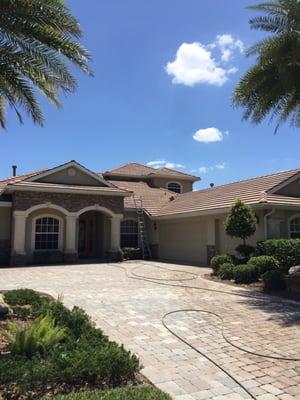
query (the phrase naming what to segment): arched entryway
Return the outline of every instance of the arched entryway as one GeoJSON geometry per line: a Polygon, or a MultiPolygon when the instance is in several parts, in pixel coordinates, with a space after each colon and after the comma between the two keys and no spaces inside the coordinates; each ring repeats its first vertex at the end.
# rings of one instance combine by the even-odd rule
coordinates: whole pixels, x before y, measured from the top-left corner
{"type": "Polygon", "coordinates": [[[99,211],[94,210],[90,210],[81,214],[78,219],[78,257],[81,259],[105,259],[107,254],[111,247],[111,217],[99,211]]]}

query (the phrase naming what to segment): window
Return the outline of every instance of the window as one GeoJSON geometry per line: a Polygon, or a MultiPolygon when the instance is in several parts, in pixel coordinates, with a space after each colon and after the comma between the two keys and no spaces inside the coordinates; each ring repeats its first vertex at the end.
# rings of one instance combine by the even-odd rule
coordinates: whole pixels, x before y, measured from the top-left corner
{"type": "Polygon", "coordinates": [[[290,238],[294,239],[299,238],[300,240],[300,216],[295,218],[294,217],[291,221],[290,219],[290,224],[289,228],[290,238]]]}
{"type": "Polygon", "coordinates": [[[167,189],[176,193],[181,193],[181,186],[180,184],[175,182],[170,182],[172,183],[168,183],[167,188],[167,189]]]}
{"type": "Polygon", "coordinates": [[[35,233],[34,250],[59,250],[60,223],[59,219],[51,217],[43,217],[36,219],[35,224],[35,233]]]}
{"type": "Polygon", "coordinates": [[[122,222],[121,223],[121,248],[128,247],[134,248],[138,247],[138,226],[137,221],[133,220],[126,220],[122,222]]]}

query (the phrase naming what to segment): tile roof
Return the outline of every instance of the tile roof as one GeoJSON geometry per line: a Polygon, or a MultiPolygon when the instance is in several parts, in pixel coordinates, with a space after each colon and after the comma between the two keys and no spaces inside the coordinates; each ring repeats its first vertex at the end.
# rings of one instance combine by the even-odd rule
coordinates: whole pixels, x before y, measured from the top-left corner
{"type": "Polygon", "coordinates": [[[284,196],[267,193],[271,189],[300,172],[300,169],[281,172],[270,175],[253,178],[228,184],[218,186],[193,192],[188,192],[177,197],[174,201],[164,205],[156,215],[159,216],[177,214],[182,213],[207,211],[217,209],[230,207],[237,199],[240,199],[248,204],[254,204],[268,202],[276,204],[280,204],[300,205],[300,198],[284,196]]]}
{"type": "Polygon", "coordinates": [[[40,170],[24,174],[13,177],[7,178],[0,180],[0,185],[12,184],[20,182],[33,177],[40,174],[45,172],[49,170],[50,169],[44,169],[40,170]]]}
{"type": "MultiPolygon", "coordinates": [[[[147,213],[151,215],[159,212],[160,209],[166,204],[170,202],[170,199],[175,198],[178,196],[176,193],[160,188],[156,188],[150,187],[147,183],[143,182],[114,181],[112,181],[113,184],[121,189],[128,190],[134,192],[134,195],[137,198],[141,197],[143,201],[143,206],[147,213]]],[[[135,208],[134,197],[126,197],[124,204],[125,208],[135,208]]]]}
{"type": "Polygon", "coordinates": [[[151,167],[143,165],[139,163],[129,163],[114,169],[105,172],[104,175],[119,175],[138,176],[146,176],[155,171],[155,169],[151,167]]]}
{"type": "Polygon", "coordinates": [[[199,180],[199,178],[195,176],[182,172],[164,167],[162,168],[154,168],[137,163],[130,163],[122,166],[118,168],[107,171],[104,174],[104,176],[125,176],[147,177],[151,178],[156,177],[175,177],[183,179],[186,179],[194,181],[199,180]]]}

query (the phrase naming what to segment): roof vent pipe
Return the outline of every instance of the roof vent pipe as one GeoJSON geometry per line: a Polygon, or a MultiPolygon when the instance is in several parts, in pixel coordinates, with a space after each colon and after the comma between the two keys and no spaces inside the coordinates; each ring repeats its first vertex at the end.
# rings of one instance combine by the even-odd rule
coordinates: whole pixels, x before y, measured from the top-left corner
{"type": "Polygon", "coordinates": [[[16,175],[17,169],[17,165],[12,165],[12,169],[13,177],[17,176],[16,175]]]}
{"type": "Polygon", "coordinates": [[[214,187],[214,183],[210,183],[210,187],[213,188],[214,187]]]}

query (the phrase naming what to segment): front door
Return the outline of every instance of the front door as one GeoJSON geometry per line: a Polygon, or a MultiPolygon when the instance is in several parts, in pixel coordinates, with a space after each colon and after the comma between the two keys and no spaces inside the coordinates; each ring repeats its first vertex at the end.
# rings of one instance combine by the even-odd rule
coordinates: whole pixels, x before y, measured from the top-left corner
{"type": "Polygon", "coordinates": [[[94,215],[88,215],[79,219],[79,224],[78,247],[79,258],[95,258],[95,233],[96,223],[94,215]]]}

